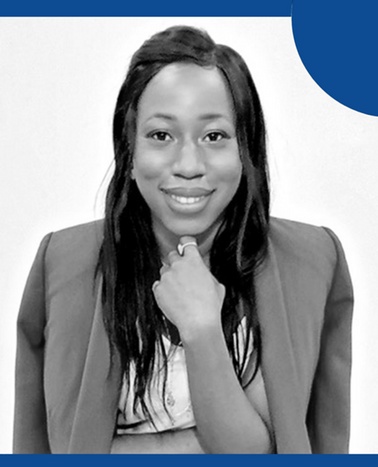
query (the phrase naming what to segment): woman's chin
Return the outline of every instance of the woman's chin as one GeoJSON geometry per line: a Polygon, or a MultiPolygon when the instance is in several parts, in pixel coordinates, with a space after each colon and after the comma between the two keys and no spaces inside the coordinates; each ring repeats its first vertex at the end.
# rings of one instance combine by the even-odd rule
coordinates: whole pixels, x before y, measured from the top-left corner
{"type": "Polygon", "coordinates": [[[206,232],[212,230],[208,224],[197,223],[193,222],[185,222],[181,223],[173,224],[170,229],[169,229],[171,233],[177,237],[187,236],[200,237],[206,235],[206,232]]]}
{"type": "Polygon", "coordinates": [[[210,239],[212,241],[216,234],[220,226],[220,222],[216,222],[209,225],[208,224],[202,225],[190,225],[189,223],[186,225],[175,226],[171,231],[178,239],[184,236],[188,236],[195,237],[198,243],[205,242],[210,239]]]}
{"type": "Polygon", "coordinates": [[[213,222],[207,220],[207,222],[200,222],[199,219],[193,219],[190,221],[176,220],[172,222],[170,218],[168,222],[164,222],[155,218],[153,221],[153,228],[158,242],[165,251],[176,247],[179,242],[181,237],[187,236],[194,237],[199,245],[205,250],[209,250],[221,223],[221,218],[213,222]]]}

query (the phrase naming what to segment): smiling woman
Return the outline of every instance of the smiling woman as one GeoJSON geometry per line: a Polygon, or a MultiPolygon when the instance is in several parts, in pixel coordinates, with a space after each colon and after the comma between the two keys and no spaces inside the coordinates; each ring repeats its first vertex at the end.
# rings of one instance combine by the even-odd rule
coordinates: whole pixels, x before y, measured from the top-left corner
{"type": "Polygon", "coordinates": [[[18,322],[14,451],[20,453],[340,453],[348,451],[349,429],[350,336],[353,295],[348,269],[340,242],[331,230],[270,217],[264,119],[258,95],[245,61],[232,48],[214,43],[205,31],[179,25],[155,34],[134,54],[116,103],[113,127],[115,170],[108,190],[104,220],[51,233],[43,239],[25,289],[18,322]]]}

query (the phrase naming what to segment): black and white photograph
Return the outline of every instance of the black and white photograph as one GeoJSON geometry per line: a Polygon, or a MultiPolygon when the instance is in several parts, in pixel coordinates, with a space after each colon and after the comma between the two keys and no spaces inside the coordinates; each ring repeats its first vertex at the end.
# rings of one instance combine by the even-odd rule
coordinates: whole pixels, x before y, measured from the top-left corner
{"type": "Polygon", "coordinates": [[[1,17],[0,22],[0,60],[1,256],[0,280],[4,301],[0,322],[1,423],[0,453],[199,454],[315,454],[378,453],[376,430],[378,419],[378,297],[375,290],[378,274],[378,183],[378,118],[352,109],[331,98],[310,76],[297,52],[290,17],[1,17]]]}

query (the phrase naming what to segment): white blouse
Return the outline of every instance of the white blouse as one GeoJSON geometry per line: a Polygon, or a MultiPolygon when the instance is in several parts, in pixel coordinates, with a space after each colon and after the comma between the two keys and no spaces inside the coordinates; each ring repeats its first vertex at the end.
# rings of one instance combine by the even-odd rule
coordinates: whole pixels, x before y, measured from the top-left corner
{"type": "MultiPolygon", "coordinates": [[[[135,378],[135,365],[130,366],[130,388],[127,394],[127,385],[125,376],[123,383],[119,402],[116,435],[155,433],[164,431],[189,428],[196,425],[192,408],[189,388],[184,347],[172,344],[168,338],[163,335],[163,344],[168,357],[165,401],[169,414],[164,408],[162,397],[162,390],[164,377],[163,358],[156,358],[155,369],[152,380],[150,398],[146,397],[145,402],[153,420],[154,424],[149,421],[144,415],[139,403],[134,414],[133,408],[134,394],[133,385],[135,378]]],[[[239,351],[242,352],[245,346],[245,316],[239,324],[237,331],[239,340],[239,351]]],[[[252,354],[253,348],[252,337],[250,339],[248,353],[248,362],[252,354]]]]}

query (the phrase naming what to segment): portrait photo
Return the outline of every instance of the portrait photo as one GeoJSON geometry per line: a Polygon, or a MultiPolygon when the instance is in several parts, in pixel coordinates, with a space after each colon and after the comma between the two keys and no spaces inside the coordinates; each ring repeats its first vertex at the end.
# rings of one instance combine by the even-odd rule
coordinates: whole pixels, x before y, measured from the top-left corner
{"type": "Polygon", "coordinates": [[[378,221],[378,117],[349,108],[326,93],[305,68],[295,42],[291,17],[0,17],[0,209],[2,221],[0,282],[4,300],[0,321],[1,422],[0,453],[378,453],[378,346],[377,335],[378,221]]]}

